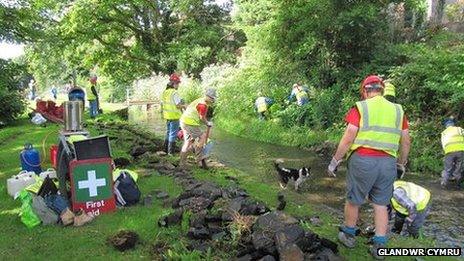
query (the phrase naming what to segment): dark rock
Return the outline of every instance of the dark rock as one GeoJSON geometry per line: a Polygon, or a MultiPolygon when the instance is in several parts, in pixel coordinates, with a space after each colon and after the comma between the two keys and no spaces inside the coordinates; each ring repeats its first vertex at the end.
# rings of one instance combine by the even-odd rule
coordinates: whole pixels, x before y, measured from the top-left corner
{"type": "Polygon", "coordinates": [[[132,148],[130,152],[129,153],[132,157],[136,158],[146,153],[148,150],[147,148],[139,146],[132,148]]]}
{"type": "Polygon", "coordinates": [[[173,200],[169,198],[165,199],[164,199],[162,203],[162,206],[165,208],[172,207],[173,200]]]}
{"type": "Polygon", "coordinates": [[[310,218],[310,220],[311,224],[315,226],[319,226],[322,225],[322,221],[319,216],[314,216],[310,218]]]}
{"type": "Polygon", "coordinates": [[[226,236],[226,232],[222,231],[223,232],[216,233],[212,235],[212,240],[220,240],[226,236]]]}
{"type": "Polygon", "coordinates": [[[294,244],[290,244],[280,251],[279,252],[279,259],[283,261],[304,261],[304,255],[300,248],[296,245],[294,244]]]}
{"type": "Polygon", "coordinates": [[[205,227],[206,226],[205,215],[202,213],[198,213],[193,215],[192,216],[190,219],[190,227],[199,228],[205,227]]]}
{"type": "Polygon", "coordinates": [[[261,215],[269,211],[269,209],[263,204],[258,202],[254,202],[250,200],[246,200],[248,201],[245,201],[245,205],[242,204],[242,209],[240,210],[240,214],[245,215],[261,215]]]}
{"type": "Polygon", "coordinates": [[[182,207],[186,209],[190,209],[193,212],[200,212],[210,208],[212,205],[212,201],[207,198],[201,197],[190,197],[192,198],[183,199],[178,202],[179,207],[182,207]]]}
{"type": "Polygon", "coordinates": [[[272,256],[270,255],[267,255],[258,260],[261,261],[273,261],[277,260],[272,256]]]}
{"type": "Polygon", "coordinates": [[[117,250],[122,251],[123,251],[134,248],[139,239],[139,238],[138,234],[132,231],[128,230],[123,230],[121,231],[120,231],[116,234],[108,238],[108,242],[114,246],[117,250]]]}
{"type": "Polygon", "coordinates": [[[322,248],[322,244],[320,239],[318,235],[313,233],[309,231],[306,231],[304,237],[299,240],[298,240],[297,244],[300,249],[306,253],[306,252],[310,253],[314,253],[318,251],[322,248]]]}
{"type": "Polygon", "coordinates": [[[191,251],[195,250],[200,252],[203,253],[207,252],[210,247],[210,244],[207,242],[200,240],[195,240],[191,242],[191,243],[188,247],[189,250],[191,251]]]}
{"type": "Polygon", "coordinates": [[[247,255],[248,255],[256,251],[256,250],[251,242],[248,243],[239,245],[239,248],[237,250],[237,257],[241,257],[247,255]]]}
{"type": "Polygon", "coordinates": [[[206,228],[202,227],[203,228],[197,228],[191,227],[188,232],[187,235],[189,238],[193,239],[204,240],[212,238],[209,232],[206,228]]]}
{"type": "Polygon", "coordinates": [[[161,227],[168,227],[168,226],[180,224],[182,220],[183,212],[181,209],[177,209],[174,213],[171,214],[160,218],[158,222],[158,226],[161,227]]]}
{"type": "Polygon", "coordinates": [[[144,197],[143,201],[143,205],[146,206],[151,206],[153,202],[152,197],[152,195],[148,195],[144,197]]]}
{"type": "Polygon", "coordinates": [[[291,244],[297,243],[299,241],[305,236],[305,232],[299,225],[295,224],[291,225],[284,229],[277,232],[276,231],[275,238],[275,243],[278,250],[280,251],[286,247],[287,246],[291,244]]]}
{"type": "Polygon", "coordinates": [[[221,222],[222,220],[222,218],[220,214],[215,214],[217,215],[212,214],[208,214],[205,216],[205,220],[207,223],[216,222],[221,222]]]}
{"type": "Polygon", "coordinates": [[[163,191],[162,191],[158,193],[157,192],[156,197],[158,199],[165,199],[169,197],[169,194],[163,191]]]}
{"type": "Polygon", "coordinates": [[[131,164],[131,162],[128,158],[122,157],[118,157],[114,159],[115,166],[119,168],[123,168],[131,164]]]}
{"type": "Polygon", "coordinates": [[[342,258],[334,254],[334,253],[331,249],[327,248],[325,248],[321,251],[320,251],[317,253],[315,255],[311,260],[325,261],[339,261],[343,260],[342,258]]]}
{"type": "Polygon", "coordinates": [[[338,244],[330,240],[325,238],[321,238],[320,240],[322,245],[323,246],[330,249],[332,252],[337,254],[338,252],[338,244]]]}
{"type": "Polygon", "coordinates": [[[270,253],[272,248],[274,247],[274,243],[273,234],[272,232],[268,232],[264,230],[260,230],[262,231],[257,231],[253,232],[252,237],[252,242],[255,249],[265,251],[263,252],[270,253]]]}
{"type": "Polygon", "coordinates": [[[249,261],[253,260],[251,255],[249,254],[245,254],[247,255],[244,255],[236,259],[236,261],[249,261]]]}

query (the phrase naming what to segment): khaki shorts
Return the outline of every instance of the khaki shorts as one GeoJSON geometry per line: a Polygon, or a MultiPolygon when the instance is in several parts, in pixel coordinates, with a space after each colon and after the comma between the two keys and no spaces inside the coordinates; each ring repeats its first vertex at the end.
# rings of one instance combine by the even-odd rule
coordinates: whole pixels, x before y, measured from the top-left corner
{"type": "Polygon", "coordinates": [[[184,140],[186,141],[190,140],[194,140],[201,137],[205,131],[199,126],[195,126],[187,125],[181,122],[180,125],[184,133],[184,140]]]}

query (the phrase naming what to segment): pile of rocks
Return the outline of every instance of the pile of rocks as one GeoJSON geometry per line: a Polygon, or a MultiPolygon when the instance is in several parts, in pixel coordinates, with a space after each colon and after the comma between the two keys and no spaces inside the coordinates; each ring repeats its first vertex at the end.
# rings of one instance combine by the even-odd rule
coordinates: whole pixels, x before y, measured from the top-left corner
{"type": "Polygon", "coordinates": [[[176,182],[184,187],[184,192],[172,201],[173,213],[160,219],[157,225],[164,227],[181,223],[183,215],[188,211],[190,217],[187,235],[192,241],[189,249],[201,251],[205,251],[220,239],[231,243],[233,232],[231,228],[238,218],[249,217],[254,223],[249,224],[249,229],[242,231],[235,247],[237,260],[339,260],[337,244],[327,239],[321,238],[310,231],[305,231],[300,225],[299,220],[281,211],[272,211],[262,203],[251,199],[246,191],[236,186],[227,187],[223,188],[210,182],[195,180],[188,171],[181,171],[174,169],[162,172],[174,177],[176,182]]]}

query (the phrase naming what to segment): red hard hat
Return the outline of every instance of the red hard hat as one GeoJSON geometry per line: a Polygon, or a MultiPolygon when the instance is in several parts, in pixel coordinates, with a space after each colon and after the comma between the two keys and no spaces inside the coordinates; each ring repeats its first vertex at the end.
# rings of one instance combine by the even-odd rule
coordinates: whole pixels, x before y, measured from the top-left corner
{"type": "Polygon", "coordinates": [[[372,87],[371,86],[374,84],[380,84],[381,88],[383,89],[385,88],[383,80],[378,76],[376,75],[368,75],[363,81],[360,87],[360,94],[362,99],[365,99],[365,91],[364,93],[366,86],[372,87]]]}
{"type": "Polygon", "coordinates": [[[98,78],[96,77],[98,76],[92,76],[90,77],[90,81],[92,84],[96,84],[98,78]]]}
{"type": "Polygon", "coordinates": [[[180,81],[180,76],[175,73],[174,73],[170,75],[169,80],[169,81],[174,82],[175,82],[179,83],[180,81]]]}
{"type": "Polygon", "coordinates": [[[367,77],[363,80],[361,87],[364,88],[367,86],[365,85],[370,85],[375,83],[379,83],[382,87],[383,89],[385,86],[383,81],[379,76],[375,75],[371,75],[367,77]]]}

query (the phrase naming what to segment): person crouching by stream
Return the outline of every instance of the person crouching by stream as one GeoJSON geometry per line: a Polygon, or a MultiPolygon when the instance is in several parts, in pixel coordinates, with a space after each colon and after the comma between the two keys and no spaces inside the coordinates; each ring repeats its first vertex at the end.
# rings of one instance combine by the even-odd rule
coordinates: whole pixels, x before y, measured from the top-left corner
{"type": "Polygon", "coordinates": [[[203,147],[206,143],[209,135],[209,130],[213,125],[211,121],[208,121],[207,116],[208,109],[216,100],[216,89],[207,89],[204,96],[195,100],[189,104],[181,116],[180,121],[181,128],[184,134],[184,142],[181,150],[179,168],[186,168],[187,154],[193,148],[196,154],[198,163],[201,163],[203,168],[207,168],[206,163],[202,154],[203,152],[203,147]],[[208,126],[206,132],[202,126],[202,125],[208,126]],[[196,139],[200,139],[198,143],[194,143],[196,139]]]}
{"type": "MultiPolygon", "coordinates": [[[[415,238],[419,238],[419,230],[423,225],[428,214],[431,211],[429,206],[431,195],[430,191],[414,183],[401,180],[396,180],[393,185],[394,187],[393,196],[391,199],[391,204],[396,213],[395,218],[394,225],[392,229],[393,233],[401,234],[404,224],[406,224],[409,235],[415,238]]],[[[397,179],[401,179],[400,175],[397,179]]]]}
{"type": "Polygon", "coordinates": [[[360,206],[364,203],[366,198],[370,200],[374,209],[375,235],[372,239],[373,246],[369,249],[371,254],[375,259],[383,259],[377,254],[377,249],[385,246],[387,242],[388,218],[387,206],[392,198],[393,184],[397,176],[397,168],[404,170],[410,147],[410,139],[407,120],[401,105],[389,102],[382,96],[384,89],[384,84],[380,77],[372,75],[365,78],[361,85],[360,91],[362,100],[356,103],[355,107],[351,108],[346,117],[347,126],[344,134],[328,167],[328,174],[335,177],[335,173],[344,156],[348,153],[347,196],[344,211],[345,218],[344,225],[339,228],[338,240],[348,248],[354,248],[356,244],[355,234],[360,206]]]}
{"type": "Polygon", "coordinates": [[[166,121],[166,136],[164,144],[164,151],[168,154],[173,154],[175,151],[175,144],[179,127],[179,120],[182,114],[182,109],[185,109],[185,106],[182,101],[177,91],[180,83],[180,77],[174,73],[170,75],[169,81],[166,88],[163,92],[161,96],[161,108],[163,117],[166,121]]]}

